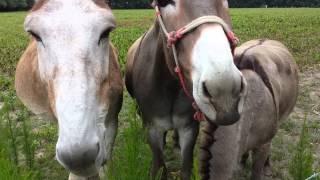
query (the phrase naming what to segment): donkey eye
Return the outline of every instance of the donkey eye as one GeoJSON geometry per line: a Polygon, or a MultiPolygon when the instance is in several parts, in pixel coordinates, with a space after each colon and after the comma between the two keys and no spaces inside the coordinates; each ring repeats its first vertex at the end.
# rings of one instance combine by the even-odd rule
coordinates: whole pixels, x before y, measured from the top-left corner
{"type": "Polygon", "coordinates": [[[28,31],[28,32],[32,37],[36,39],[36,41],[41,42],[42,42],[42,40],[40,36],[34,32],[32,31],[28,31]]]}
{"type": "Polygon", "coordinates": [[[108,38],[110,34],[110,33],[113,29],[114,28],[109,28],[107,29],[101,33],[99,40],[99,45],[101,42],[102,41],[108,38]]]}
{"type": "Polygon", "coordinates": [[[164,7],[170,4],[174,5],[175,4],[174,0],[158,0],[158,4],[160,7],[164,7]]]}

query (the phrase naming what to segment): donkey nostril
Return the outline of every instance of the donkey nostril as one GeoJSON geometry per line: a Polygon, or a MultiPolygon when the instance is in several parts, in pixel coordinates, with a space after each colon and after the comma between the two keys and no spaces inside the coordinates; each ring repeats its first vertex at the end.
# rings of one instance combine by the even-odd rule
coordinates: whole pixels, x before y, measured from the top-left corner
{"type": "Polygon", "coordinates": [[[205,82],[202,83],[203,88],[203,92],[204,96],[209,97],[207,98],[212,98],[212,96],[210,94],[208,90],[205,82]]]}
{"type": "Polygon", "coordinates": [[[71,170],[75,170],[84,169],[94,165],[99,155],[101,148],[99,143],[94,143],[90,145],[90,143],[84,143],[84,145],[81,145],[65,146],[62,148],[57,148],[57,151],[56,149],[58,159],[65,167],[71,170]]]}

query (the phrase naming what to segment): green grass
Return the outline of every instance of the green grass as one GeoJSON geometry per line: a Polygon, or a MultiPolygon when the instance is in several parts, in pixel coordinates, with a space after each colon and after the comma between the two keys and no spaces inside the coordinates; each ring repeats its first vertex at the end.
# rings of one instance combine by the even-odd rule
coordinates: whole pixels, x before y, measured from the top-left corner
{"type": "Polygon", "coordinates": [[[122,124],[122,128],[117,135],[117,139],[113,154],[112,162],[110,163],[107,171],[108,179],[113,180],[123,179],[124,180],[128,179],[132,180],[149,179],[149,166],[151,163],[151,152],[145,142],[146,142],[145,132],[142,128],[142,122],[138,115],[136,107],[137,107],[131,100],[128,103],[124,105],[126,109],[124,110],[125,116],[121,116],[126,123],[127,124],[122,124]]]}
{"type": "Polygon", "coordinates": [[[294,154],[291,162],[289,167],[289,171],[294,180],[299,180],[308,178],[313,172],[313,167],[314,159],[313,154],[311,149],[312,147],[310,144],[310,135],[306,124],[306,120],[305,118],[303,125],[300,136],[299,141],[295,147],[294,150],[294,154]]]}
{"type": "Polygon", "coordinates": [[[33,144],[33,133],[29,131],[31,130],[29,118],[29,113],[18,101],[13,93],[12,88],[11,84],[8,79],[4,79],[0,78],[1,85],[4,87],[7,87],[9,92],[0,94],[0,101],[1,103],[0,114],[0,177],[7,179],[31,179],[38,178],[39,173],[35,170],[34,161],[35,147],[33,144]]]}
{"type": "MultiPolygon", "coordinates": [[[[28,43],[29,38],[23,30],[23,23],[26,12],[0,13],[0,133],[0,179],[67,179],[67,172],[55,161],[55,145],[57,138],[57,127],[56,123],[36,118],[24,108],[17,98],[13,87],[15,66],[28,43]]],[[[234,30],[242,42],[257,38],[267,38],[279,40],[286,44],[294,55],[299,65],[302,70],[320,63],[320,19],[320,9],[231,9],[234,30]]],[[[119,128],[112,160],[109,164],[107,176],[112,180],[123,179],[148,179],[148,172],[151,161],[151,152],[146,142],[140,119],[137,115],[134,103],[126,92],[124,103],[119,119],[119,128]]],[[[118,28],[111,35],[112,41],[119,50],[120,61],[123,71],[127,51],[131,44],[148,29],[154,20],[154,10],[117,10],[113,12],[117,19],[118,28]]],[[[273,155],[275,178],[282,179],[291,179],[288,172],[288,167],[293,155],[289,150],[298,139],[303,119],[297,115],[292,117],[282,125],[273,143],[273,155]]],[[[308,95],[310,87],[307,91],[302,93],[297,107],[310,112],[308,95]]],[[[319,131],[312,133],[310,138],[312,142],[319,144],[319,131]]],[[[311,121],[308,127],[319,129],[320,125],[318,121],[311,121]]],[[[314,168],[319,170],[320,164],[319,159],[315,159],[314,168]]],[[[178,166],[177,158],[173,158],[173,166],[178,166]]],[[[194,169],[195,179],[200,179],[197,175],[197,169],[194,169]]],[[[314,146],[311,150],[316,151],[318,146],[314,146]]],[[[172,169],[180,169],[176,167],[172,169]]]]}

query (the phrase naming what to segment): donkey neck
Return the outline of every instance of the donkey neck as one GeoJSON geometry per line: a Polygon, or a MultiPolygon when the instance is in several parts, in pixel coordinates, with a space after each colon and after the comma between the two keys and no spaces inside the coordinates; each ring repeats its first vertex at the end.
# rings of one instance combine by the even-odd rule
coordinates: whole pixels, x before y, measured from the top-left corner
{"type": "MultiPolygon", "coordinates": [[[[154,77],[155,78],[159,80],[168,82],[169,81],[177,81],[177,78],[174,72],[174,69],[175,65],[173,55],[171,51],[171,48],[168,48],[166,44],[166,38],[161,29],[158,22],[156,21],[151,29],[147,32],[145,36],[143,37],[142,42],[143,43],[139,49],[146,48],[151,48],[149,47],[148,46],[148,42],[155,43],[152,52],[154,52],[155,53],[151,54],[150,58],[147,63],[148,63],[148,67],[149,69],[152,73],[154,77]]],[[[139,56],[139,51],[138,54],[139,56]]]]}

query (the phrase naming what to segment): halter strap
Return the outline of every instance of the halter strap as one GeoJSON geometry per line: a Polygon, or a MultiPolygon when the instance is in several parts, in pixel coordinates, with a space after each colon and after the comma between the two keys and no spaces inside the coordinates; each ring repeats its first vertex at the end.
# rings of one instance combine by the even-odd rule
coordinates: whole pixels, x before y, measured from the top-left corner
{"type": "Polygon", "coordinates": [[[234,34],[229,27],[224,21],[224,20],[217,16],[203,16],[196,19],[191,22],[185,26],[181,28],[176,31],[168,32],[168,31],[163,21],[160,10],[158,6],[155,6],[156,14],[158,20],[161,28],[167,38],[167,47],[172,49],[173,54],[176,67],[175,68],[175,72],[177,75],[179,79],[182,88],[187,97],[192,101],[192,105],[194,109],[196,112],[194,115],[194,119],[198,121],[203,121],[205,118],[205,116],[201,111],[197,105],[193,97],[189,92],[187,89],[184,76],[179,64],[178,59],[176,47],[176,43],[181,39],[182,39],[184,35],[192,31],[197,28],[201,25],[211,23],[219,24],[223,28],[226,35],[229,41],[232,52],[233,56],[234,55],[234,51],[239,42],[239,40],[234,34]]]}
{"type": "Polygon", "coordinates": [[[223,28],[228,39],[229,40],[232,51],[234,51],[235,47],[239,44],[239,40],[225,22],[224,20],[217,16],[203,16],[196,19],[191,22],[185,26],[175,31],[169,32],[168,31],[165,26],[162,18],[160,10],[158,6],[155,6],[155,7],[157,18],[160,24],[161,28],[165,34],[167,38],[167,43],[168,47],[171,47],[176,44],[177,41],[183,38],[184,35],[197,28],[201,25],[211,23],[218,24],[223,28]]]}

